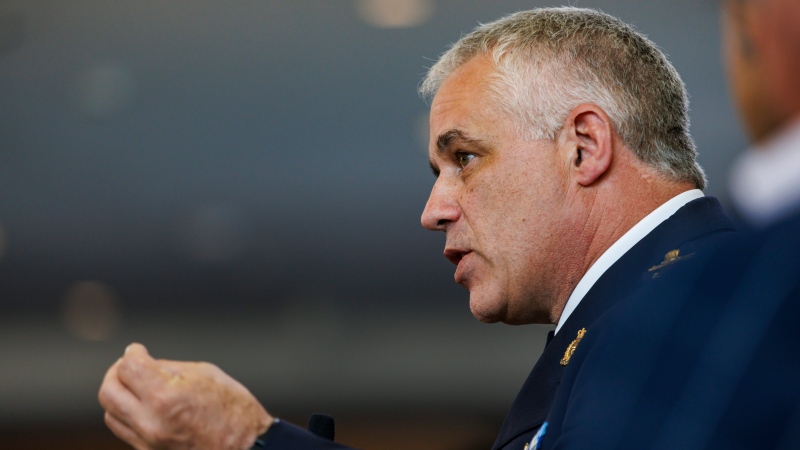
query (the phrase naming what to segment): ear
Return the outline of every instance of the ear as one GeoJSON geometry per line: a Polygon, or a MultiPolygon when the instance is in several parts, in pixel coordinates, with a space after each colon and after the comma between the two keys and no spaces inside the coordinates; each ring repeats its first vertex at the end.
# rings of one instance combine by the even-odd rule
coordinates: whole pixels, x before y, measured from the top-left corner
{"type": "Polygon", "coordinates": [[[577,183],[585,187],[595,183],[610,167],[613,155],[613,128],[609,116],[599,107],[593,104],[582,104],[573,109],[564,123],[560,139],[563,151],[567,152],[571,176],[577,183]]]}

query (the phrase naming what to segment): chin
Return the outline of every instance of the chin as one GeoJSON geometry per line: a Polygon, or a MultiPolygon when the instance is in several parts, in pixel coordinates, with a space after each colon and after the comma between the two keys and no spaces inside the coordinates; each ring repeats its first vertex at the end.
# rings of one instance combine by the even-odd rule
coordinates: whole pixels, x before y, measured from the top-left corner
{"type": "Polygon", "coordinates": [[[471,312],[475,318],[484,323],[493,323],[502,322],[511,325],[540,324],[552,324],[549,315],[543,311],[513,310],[509,308],[509,302],[505,299],[493,299],[470,294],[470,308],[471,312]]]}
{"type": "Polygon", "coordinates": [[[471,312],[475,318],[484,323],[506,322],[506,304],[477,299],[471,294],[470,301],[470,308],[471,312]]]}

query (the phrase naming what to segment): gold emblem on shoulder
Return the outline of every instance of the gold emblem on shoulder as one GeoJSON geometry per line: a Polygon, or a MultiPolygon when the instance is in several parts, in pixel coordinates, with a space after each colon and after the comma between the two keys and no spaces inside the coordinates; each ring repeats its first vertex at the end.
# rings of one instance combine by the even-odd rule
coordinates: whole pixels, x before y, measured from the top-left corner
{"type": "Polygon", "coordinates": [[[660,264],[654,266],[648,269],[648,272],[656,272],[653,274],[653,278],[658,278],[660,274],[658,271],[659,270],[677,262],[683,260],[690,258],[695,254],[693,253],[681,256],[679,249],[674,249],[666,253],[663,260],[660,264]]]}
{"type": "Polygon", "coordinates": [[[578,331],[576,339],[571,342],[567,348],[563,357],[560,362],[561,365],[567,365],[572,355],[576,349],[578,344],[586,333],[586,329],[582,327],[582,329],[578,331]]]}

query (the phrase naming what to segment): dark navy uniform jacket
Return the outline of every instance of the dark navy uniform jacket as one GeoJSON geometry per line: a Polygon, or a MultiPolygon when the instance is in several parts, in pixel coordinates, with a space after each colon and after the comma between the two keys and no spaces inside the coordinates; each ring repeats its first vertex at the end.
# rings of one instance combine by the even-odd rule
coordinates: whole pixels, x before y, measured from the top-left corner
{"type": "Polygon", "coordinates": [[[582,363],[579,370],[567,370],[563,378],[571,387],[558,392],[541,448],[576,449],[786,449],[800,449],[800,213],[768,229],[752,233],[740,242],[730,243],[707,261],[696,261],[659,280],[659,284],[604,319],[604,332],[586,336],[586,348],[577,348],[573,357],[582,363]]]}
{"type": "MultiPolygon", "coordinates": [[[[627,299],[649,289],[663,277],[688,261],[701,259],[720,244],[736,234],[735,228],[715,198],[706,197],[691,201],[658,226],[621,257],[598,279],[554,337],[548,341],[543,353],[517,396],[496,440],[493,449],[523,450],[546,420],[552,408],[561,408],[566,396],[556,397],[557,390],[570,391],[565,382],[572,383],[575,377],[562,381],[565,370],[580,371],[582,361],[574,358],[575,354],[561,364],[568,349],[572,344],[576,353],[591,345],[591,337],[600,333],[605,323],[602,319],[627,299]],[[585,330],[580,340],[578,334],[580,330],[585,330]]],[[[553,424],[549,423],[545,436],[554,434],[553,424]]]]}
{"type": "MultiPolygon", "coordinates": [[[[585,339],[597,333],[600,319],[624,300],[647,288],[662,276],[686,261],[701,258],[720,242],[735,233],[735,229],[715,198],[706,197],[691,201],[654,229],[613,264],[595,283],[556,335],[548,338],[548,343],[514,402],[492,449],[524,449],[544,422],[554,404],[558,387],[564,388],[562,379],[565,369],[575,369],[581,363],[571,358],[562,365],[566,350],[572,345],[576,353],[588,346],[582,340],[573,345],[580,330],[585,329],[585,339]]],[[[318,438],[294,426],[281,422],[261,438],[260,448],[277,449],[323,449],[346,448],[318,438]]]]}

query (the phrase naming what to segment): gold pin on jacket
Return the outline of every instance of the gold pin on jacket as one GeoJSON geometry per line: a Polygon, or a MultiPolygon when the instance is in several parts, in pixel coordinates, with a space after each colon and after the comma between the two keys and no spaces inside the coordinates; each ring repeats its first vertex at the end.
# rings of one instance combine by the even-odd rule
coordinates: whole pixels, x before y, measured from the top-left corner
{"type": "Polygon", "coordinates": [[[563,357],[560,362],[561,365],[567,365],[572,355],[576,349],[578,344],[586,333],[586,329],[582,327],[582,329],[578,331],[576,339],[571,342],[567,348],[563,357]]]}
{"type": "Polygon", "coordinates": [[[653,272],[653,278],[658,278],[660,274],[658,271],[663,268],[682,260],[690,258],[695,254],[693,253],[681,256],[679,249],[674,249],[666,253],[663,260],[660,264],[654,266],[648,269],[648,272],[653,272]]]}

